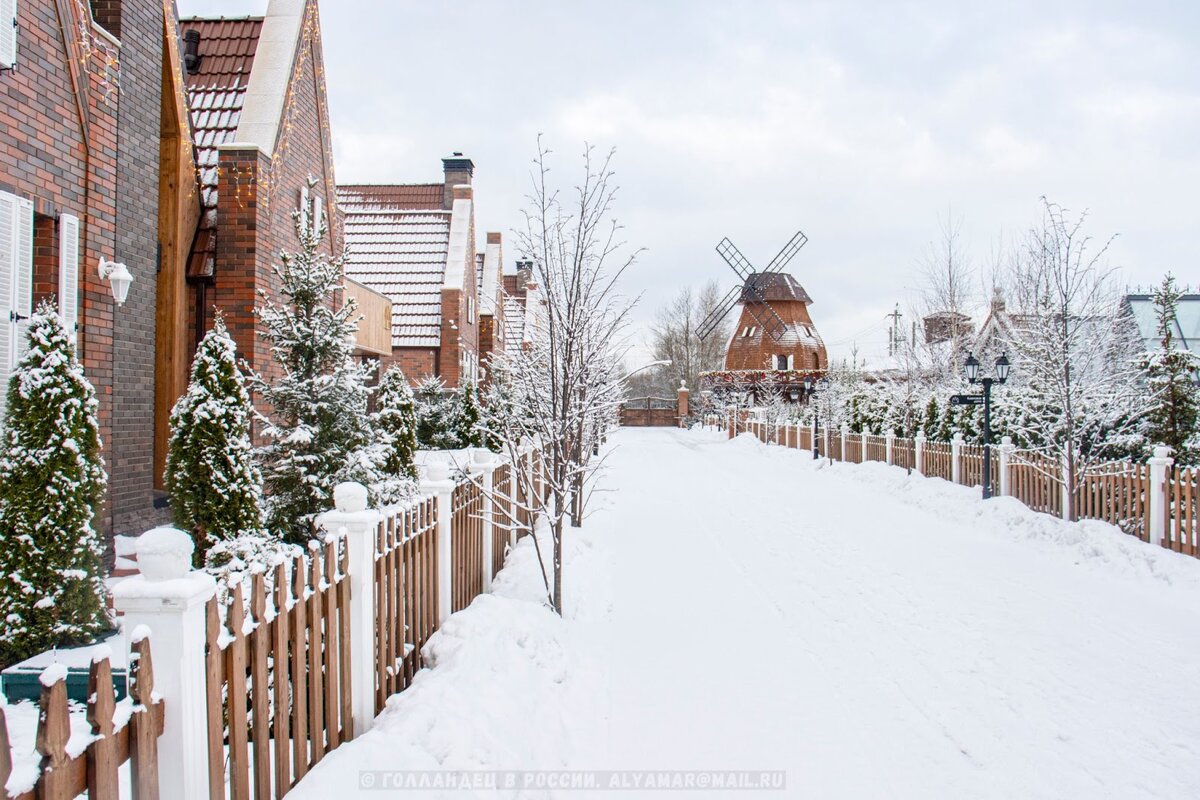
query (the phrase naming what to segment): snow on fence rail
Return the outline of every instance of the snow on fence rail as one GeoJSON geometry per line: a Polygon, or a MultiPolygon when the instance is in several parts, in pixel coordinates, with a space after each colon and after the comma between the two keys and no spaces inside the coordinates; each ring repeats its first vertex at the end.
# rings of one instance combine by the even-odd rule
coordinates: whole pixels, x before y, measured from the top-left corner
{"type": "MultiPolygon", "coordinates": [[[[1046,454],[1018,450],[1006,442],[991,448],[991,473],[996,495],[1010,495],[1034,510],[1059,516],[1106,521],[1143,540],[1200,558],[1200,467],[1173,467],[1167,448],[1158,448],[1148,463],[1112,462],[1091,467],[1081,477],[1070,503],[1066,503],[1062,465],[1046,454]]],[[[763,442],[810,451],[815,437],[823,457],[850,463],[880,461],[964,485],[982,485],[983,446],[965,443],[960,434],[951,442],[932,442],[919,435],[914,439],[849,431],[847,427],[816,429],[791,423],[768,425],[744,413],[728,414],[725,427],[731,437],[747,431],[763,442]]]]}
{"type": "Polygon", "coordinates": [[[0,705],[0,786],[7,786],[16,770],[14,791],[3,796],[16,800],[70,800],[84,795],[91,800],[119,800],[119,768],[129,762],[132,785],[141,800],[159,799],[157,745],[164,728],[164,701],[156,696],[149,637],[134,637],[130,662],[129,700],[116,702],[109,654],[102,652],[89,664],[86,715],[91,737],[83,749],[72,753],[70,713],[66,686],[67,668],[57,664],[42,671],[36,739],[37,765],[14,765],[10,743],[9,723],[0,705]]]}

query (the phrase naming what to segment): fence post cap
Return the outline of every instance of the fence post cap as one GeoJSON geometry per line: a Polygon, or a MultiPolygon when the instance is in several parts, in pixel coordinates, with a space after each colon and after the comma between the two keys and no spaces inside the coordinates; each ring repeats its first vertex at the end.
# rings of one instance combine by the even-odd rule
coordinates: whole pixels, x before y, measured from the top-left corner
{"type": "Polygon", "coordinates": [[[923,441],[927,438],[923,430],[918,431],[914,439],[919,441],[923,441]]]}
{"type": "Polygon", "coordinates": [[[336,485],[333,490],[334,504],[336,510],[343,513],[355,513],[365,511],[368,505],[368,489],[360,483],[347,480],[336,485]]]}
{"type": "Polygon", "coordinates": [[[1173,452],[1173,448],[1165,445],[1156,445],[1153,450],[1153,456],[1152,461],[1167,464],[1172,463],[1171,453],[1173,452]]]}
{"type": "Polygon", "coordinates": [[[164,525],[145,532],[136,540],[135,547],[139,571],[147,581],[156,582],[183,578],[189,573],[195,547],[192,538],[186,533],[172,526],[164,525]]]}
{"type": "Polygon", "coordinates": [[[955,432],[952,438],[952,442],[957,443],[962,443],[964,440],[964,435],[960,432],[955,432]]]}
{"type": "Polygon", "coordinates": [[[1013,441],[1011,436],[1003,436],[1001,439],[1001,446],[1005,448],[1013,448],[1014,446],[1013,441]]]}
{"type": "Polygon", "coordinates": [[[427,481],[437,482],[448,481],[450,474],[449,464],[440,460],[436,460],[425,463],[427,481]]]}
{"type": "Polygon", "coordinates": [[[886,439],[887,438],[896,438],[896,432],[893,430],[888,430],[885,434],[886,439]]]}

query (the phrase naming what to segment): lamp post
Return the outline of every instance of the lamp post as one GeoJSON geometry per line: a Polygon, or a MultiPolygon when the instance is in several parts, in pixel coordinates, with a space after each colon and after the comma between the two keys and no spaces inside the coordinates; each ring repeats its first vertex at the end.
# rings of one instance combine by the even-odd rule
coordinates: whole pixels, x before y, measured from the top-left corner
{"type": "Polygon", "coordinates": [[[979,377],[980,364],[973,354],[969,354],[964,366],[967,379],[970,384],[981,383],[983,387],[984,411],[982,482],[983,499],[992,498],[990,447],[991,443],[991,424],[990,420],[991,402],[991,391],[993,384],[1005,384],[1012,366],[1005,355],[1001,355],[995,362],[995,377],[979,377]]]}
{"type": "Polygon", "coordinates": [[[805,377],[804,382],[805,391],[810,403],[813,404],[814,413],[813,434],[813,457],[814,461],[820,458],[819,446],[820,438],[818,434],[819,424],[819,405],[815,402],[814,397],[817,390],[824,390],[828,383],[827,379],[822,378],[814,382],[813,377],[810,375],[805,377]]]}

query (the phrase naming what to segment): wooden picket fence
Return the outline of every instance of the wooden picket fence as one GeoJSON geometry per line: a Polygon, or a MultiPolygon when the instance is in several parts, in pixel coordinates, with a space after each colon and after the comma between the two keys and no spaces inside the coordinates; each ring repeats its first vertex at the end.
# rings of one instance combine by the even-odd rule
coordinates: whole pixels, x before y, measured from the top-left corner
{"type": "Polygon", "coordinates": [[[480,484],[469,478],[458,481],[453,491],[451,504],[452,512],[451,526],[452,548],[453,582],[451,589],[453,611],[458,611],[468,606],[473,599],[483,591],[483,508],[484,496],[480,484]]]}
{"type": "Polygon", "coordinates": [[[1148,539],[1150,505],[1149,500],[1149,469],[1146,465],[1129,462],[1112,462],[1101,466],[1085,475],[1077,485],[1074,510],[1077,516],[1081,518],[1102,520],[1118,527],[1128,533],[1144,540],[1148,539]]]}
{"type": "Polygon", "coordinates": [[[502,568],[509,544],[512,513],[511,491],[513,482],[511,467],[507,464],[503,464],[495,469],[493,480],[494,505],[492,534],[493,538],[491,573],[494,578],[502,568]]]}
{"type": "Polygon", "coordinates": [[[345,573],[345,545],[341,537],[328,537],[322,545],[314,542],[308,551],[275,565],[269,590],[266,575],[258,573],[251,576],[249,609],[245,606],[242,583],[234,584],[226,598],[213,597],[208,601],[206,663],[210,795],[213,799],[281,797],[329,752],[354,735],[350,713],[348,605],[350,584],[345,573]]]}
{"type": "Polygon", "coordinates": [[[388,697],[408,687],[419,668],[419,652],[437,628],[438,612],[437,530],[438,510],[434,498],[425,496],[412,505],[389,511],[377,526],[374,568],[374,583],[376,616],[375,631],[375,711],[381,711],[388,697]]]}
{"type": "MultiPolygon", "coordinates": [[[[1146,464],[1125,461],[1090,465],[1080,478],[1071,501],[1071,518],[1103,520],[1140,539],[1160,542],[1165,548],[1200,558],[1200,467],[1178,467],[1166,470],[1166,480],[1160,490],[1152,489],[1151,468],[1146,464]],[[1162,530],[1153,531],[1153,504],[1161,503],[1162,530]]],[[[980,486],[983,482],[984,449],[981,444],[940,442],[894,437],[889,460],[886,436],[831,429],[817,433],[819,439],[827,435],[829,446],[822,449],[821,456],[847,462],[880,461],[969,486],[980,486]],[[955,471],[955,449],[959,466],[955,471]]],[[[1009,451],[1007,480],[1002,483],[1000,446],[993,445],[990,452],[992,483],[997,494],[1004,485],[1008,494],[1034,510],[1062,517],[1064,513],[1064,489],[1063,468],[1055,459],[1040,452],[1016,450],[1009,451]]],[[[785,425],[781,434],[756,419],[729,418],[731,431],[749,431],[764,442],[810,450],[814,432],[809,426],[785,425]]]]}
{"type": "Polygon", "coordinates": [[[1163,540],[1163,545],[1175,551],[1195,556],[1200,556],[1200,481],[1200,468],[1186,467],[1173,469],[1169,475],[1165,490],[1168,510],[1167,519],[1167,530],[1163,540]]]}
{"type": "MultiPolygon", "coordinates": [[[[133,643],[130,661],[129,696],[134,708],[126,723],[116,727],[116,702],[110,660],[106,657],[93,660],[89,668],[86,716],[93,738],[82,753],[72,756],[67,752],[71,732],[70,713],[65,679],[43,685],[38,703],[40,712],[36,737],[36,751],[40,757],[39,774],[34,789],[6,796],[15,800],[70,800],[84,795],[91,800],[119,800],[119,770],[129,762],[132,787],[140,800],[159,799],[157,745],[164,728],[164,701],[155,698],[153,667],[149,637],[133,643]]],[[[7,784],[13,769],[7,719],[0,705],[0,786],[7,784]]]]}

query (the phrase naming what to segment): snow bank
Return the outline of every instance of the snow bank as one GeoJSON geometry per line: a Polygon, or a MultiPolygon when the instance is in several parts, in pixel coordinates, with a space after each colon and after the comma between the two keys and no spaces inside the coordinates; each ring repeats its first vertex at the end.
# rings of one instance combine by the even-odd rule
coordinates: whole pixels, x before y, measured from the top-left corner
{"type": "MultiPolygon", "coordinates": [[[[344,796],[352,787],[359,787],[362,771],[397,770],[446,770],[450,771],[564,769],[571,763],[580,740],[577,730],[596,730],[599,670],[587,640],[576,629],[577,620],[593,618],[592,610],[604,608],[603,585],[587,534],[574,532],[568,541],[567,570],[570,575],[566,621],[549,609],[532,539],[524,536],[493,584],[494,593],[478,596],[467,609],[455,613],[422,651],[424,666],[408,689],[389,698],[372,731],[331,753],[288,795],[299,800],[344,796]]],[[[446,797],[498,796],[454,789],[446,797]]],[[[390,796],[377,790],[362,795],[374,798],[390,796]]],[[[408,792],[396,796],[438,796],[408,792]]],[[[543,534],[542,548],[549,548],[548,538],[543,534]]]]}

